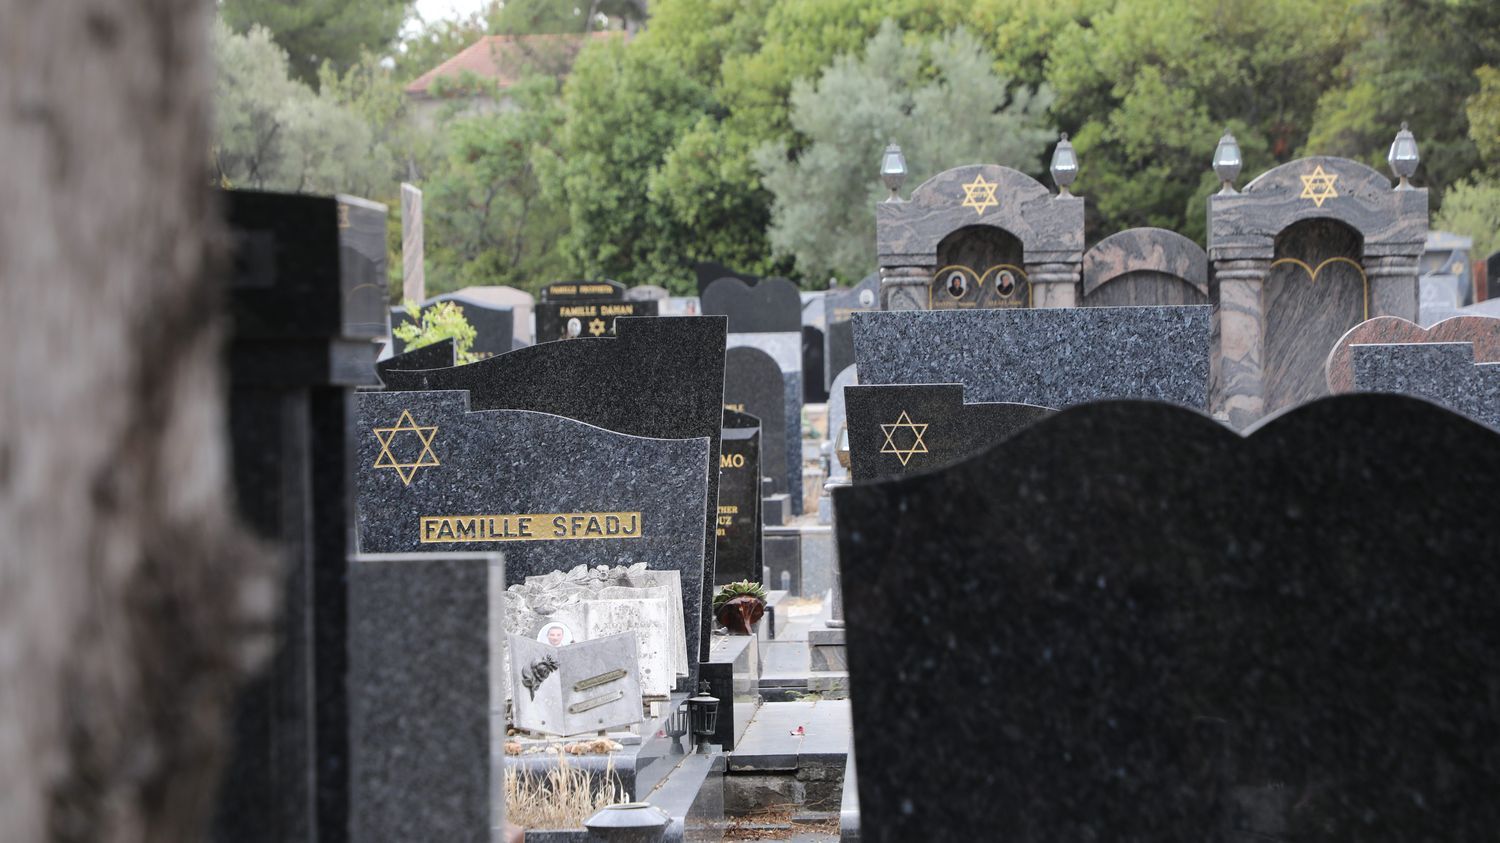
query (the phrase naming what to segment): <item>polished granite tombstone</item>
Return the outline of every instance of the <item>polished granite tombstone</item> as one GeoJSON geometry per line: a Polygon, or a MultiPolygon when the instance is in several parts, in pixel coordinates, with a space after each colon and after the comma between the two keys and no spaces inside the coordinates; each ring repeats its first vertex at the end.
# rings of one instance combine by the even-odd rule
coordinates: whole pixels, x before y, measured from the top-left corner
{"type": "Polygon", "coordinates": [[[1328,397],[1269,419],[1245,438],[1198,412],[1158,403],[1112,400],[1064,410],[977,457],[932,473],[836,490],[862,834],[866,841],[959,840],[1249,841],[1256,840],[1487,840],[1500,828],[1500,708],[1500,626],[1491,622],[1500,585],[1500,535],[1482,518],[1454,519],[1500,488],[1500,435],[1433,405],[1401,396],[1359,394],[1328,397]]]}
{"type": "Polygon", "coordinates": [[[387,277],[387,206],[364,198],[340,194],[335,197],[338,207],[340,287],[343,293],[342,308],[345,316],[346,330],[352,336],[377,336],[385,333],[384,310],[387,292],[385,281],[387,277]]]}
{"type": "Polygon", "coordinates": [[[503,818],[503,793],[490,752],[504,740],[505,720],[492,714],[490,685],[499,657],[491,648],[492,626],[503,604],[492,596],[505,588],[498,554],[455,553],[353,558],[349,566],[350,808],[348,834],[353,841],[440,840],[489,843],[491,827],[503,818]]]}
{"type": "MultiPolygon", "coordinates": [[[[482,358],[504,353],[512,349],[514,344],[515,316],[511,307],[502,307],[481,301],[462,290],[433,297],[422,303],[421,310],[425,311],[442,302],[450,302],[460,309],[466,320],[475,330],[475,335],[470,351],[482,358]]],[[[389,310],[392,328],[415,321],[403,307],[394,307],[389,310]]],[[[405,352],[405,343],[392,334],[392,348],[398,353],[405,352]]]]}
{"type": "Polygon", "coordinates": [[[436,343],[392,356],[375,364],[376,373],[383,380],[387,372],[394,371],[424,370],[451,367],[455,365],[455,347],[452,339],[446,339],[436,343]]]}
{"type": "Polygon", "coordinates": [[[1430,343],[1355,345],[1351,347],[1354,387],[1357,391],[1398,393],[1428,400],[1500,432],[1500,363],[1475,363],[1475,345],[1465,342],[1430,343]]]}
{"type": "Polygon", "coordinates": [[[818,327],[805,325],[802,329],[802,350],[801,371],[803,383],[803,403],[814,404],[826,403],[828,396],[825,368],[825,338],[824,331],[818,327]]]}
{"type": "Polygon", "coordinates": [[[1205,306],[1013,309],[855,313],[853,317],[857,364],[861,384],[914,384],[957,383],[966,386],[965,399],[976,402],[1019,402],[1059,408],[1103,398],[1136,398],[1156,400],[1199,409],[1207,408],[1208,393],[1211,307],[1205,306]]]}
{"type": "Polygon", "coordinates": [[[358,537],[362,553],[403,553],[427,551],[504,551],[507,582],[523,582],[530,576],[582,566],[628,566],[642,561],[651,569],[680,571],[688,653],[699,653],[706,594],[711,594],[711,571],[705,569],[703,543],[707,483],[701,467],[708,461],[708,438],[662,440],[616,433],[559,416],[521,411],[469,411],[466,392],[374,392],[357,395],[357,428],[368,433],[357,439],[358,537]]]}
{"type": "Polygon", "coordinates": [[[714,581],[716,586],[744,580],[760,582],[762,575],[761,467],[760,461],[761,422],[751,414],[725,410],[723,435],[719,460],[720,472],[717,526],[717,549],[714,581]]]}
{"type": "Polygon", "coordinates": [[[659,302],[654,299],[627,299],[623,284],[607,279],[591,281],[572,281],[550,284],[543,288],[541,301],[535,305],[536,343],[573,338],[615,336],[617,318],[624,317],[654,317],[658,315],[659,302]]]}
{"type": "Polygon", "coordinates": [[[964,403],[964,386],[956,384],[926,385],[852,385],[845,388],[851,478],[856,482],[886,479],[941,468],[983,451],[1054,412],[1049,408],[1019,403],[964,403]]]}
{"type": "Polygon", "coordinates": [[[1332,349],[1324,366],[1329,393],[1347,392],[1354,388],[1353,354],[1350,348],[1356,344],[1388,344],[1472,342],[1475,360],[1480,363],[1500,362],[1500,318],[1479,316],[1459,316],[1446,319],[1427,328],[1400,317],[1380,316],[1363,322],[1348,331],[1332,349]]]}
{"type": "Polygon", "coordinates": [[[784,278],[763,278],[751,286],[738,278],[726,277],[713,281],[701,291],[702,312],[706,315],[725,315],[729,320],[728,330],[732,333],[800,332],[802,304],[799,291],[796,285],[784,278]]]}
{"type": "Polygon", "coordinates": [[[824,297],[823,303],[825,311],[825,385],[831,396],[833,388],[833,379],[845,368],[855,363],[854,353],[852,315],[856,312],[878,309],[880,278],[878,273],[871,273],[850,289],[830,290],[824,297]]]}
{"type": "MultiPolygon", "coordinates": [[[[723,409],[749,414],[761,420],[761,473],[772,480],[772,494],[791,494],[788,443],[792,438],[787,429],[790,414],[787,408],[789,391],[782,370],[770,355],[758,349],[749,347],[737,347],[726,350],[723,409]]],[[[800,451],[793,456],[800,462],[800,451]]]]}
{"type": "MultiPolygon", "coordinates": [[[[723,406],[726,334],[724,317],[621,319],[615,338],[587,338],[561,343],[544,343],[460,367],[382,374],[388,390],[469,390],[473,409],[513,409],[552,413],[630,435],[667,439],[710,437],[710,455],[718,454],[723,406]]],[[[711,605],[718,473],[717,466],[707,458],[702,468],[709,482],[704,515],[702,605],[711,605]]],[[[702,639],[706,642],[712,619],[705,616],[700,623],[702,639]]]]}

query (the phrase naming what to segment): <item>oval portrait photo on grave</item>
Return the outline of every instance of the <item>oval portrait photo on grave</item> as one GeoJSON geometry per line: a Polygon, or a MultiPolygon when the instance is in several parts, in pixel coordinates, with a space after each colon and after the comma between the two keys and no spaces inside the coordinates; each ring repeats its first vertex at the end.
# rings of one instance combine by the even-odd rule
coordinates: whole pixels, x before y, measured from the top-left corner
{"type": "Polygon", "coordinates": [[[565,624],[560,622],[550,622],[542,627],[536,637],[536,641],[556,647],[566,646],[575,642],[573,631],[565,624]]]}

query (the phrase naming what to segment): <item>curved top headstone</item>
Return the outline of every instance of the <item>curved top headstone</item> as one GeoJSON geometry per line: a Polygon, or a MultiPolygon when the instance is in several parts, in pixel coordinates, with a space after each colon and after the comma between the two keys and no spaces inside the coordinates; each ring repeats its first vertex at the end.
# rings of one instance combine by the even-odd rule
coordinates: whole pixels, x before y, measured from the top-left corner
{"type": "Polygon", "coordinates": [[[801,316],[802,305],[799,289],[789,280],[781,278],[766,278],[751,286],[736,278],[721,278],[709,284],[702,292],[701,305],[704,315],[723,315],[729,318],[728,331],[732,333],[801,332],[801,316]]]}
{"type": "Polygon", "coordinates": [[[1116,233],[1100,241],[1083,256],[1083,292],[1086,296],[1105,283],[1131,272],[1150,271],[1182,279],[1207,296],[1208,292],[1207,254],[1194,241],[1175,232],[1158,228],[1136,228],[1116,233]]]}
{"type": "Polygon", "coordinates": [[[456,364],[454,341],[450,338],[416,349],[393,355],[376,363],[376,372],[384,382],[386,372],[401,370],[420,370],[450,367],[456,364]]]}
{"type": "Polygon", "coordinates": [[[1209,197],[1208,255],[1215,260],[1271,259],[1277,234],[1294,224],[1309,219],[1332,219],[1349,226],[1363,236],[1365,256],[1420,255],[1426,242],[1428,197],[1426,189],[1395,189],[1387,177],[1358,161],[1330,156],[1312,156],[1280,165],[1255,178],[1240,193],[1218,193],[1209,197]]]}
{"type": "Polygon", "coordinates": [[[1354,390],[1353,345],[1468,342],[1473,344],[1474,361],[1480,363],[1500,363],[1500,318],[1480,316],[1457,316],[1439,322],[1428,328],[1398,317],[1384,316],[1370,319],[1352,328],[1334,345],[1325,364],[1325,374],[1330,394],[1354,390]]]}
{"type": "Polygon", "coordinates": [[[1021,241],[1028,262],[1078,261],[1084,246],[1084,199],[1073,196],[1054,196],[1042,183],[1020,171],[997,165],[970,165],[943,171],[919,185],[908,199],[876,203],[877,247],[880,265],[931,265],[941,240],[963,227],[982,225],[1005,230],[1021,241]]]}
{"type": "Polygon", "coordinates": [[[1318,400],[1271,419],[1245,439],[1200,413],[1161,404],[1111,401],[1073,408],[1037,423],[984,454],[934,473],[834,490],[862,832],[868,841],[955,840],[1479,840],[1500,826],[1494,688],[1500,680],[1500,627],[1487,622],[1500,589],[1499,539],[1485,518],[1454,518],[1495,497],[1500,469],[1500,435],[1435,406],[1398,395],[1343,395],[1318,400]]]}
{"type": "Polygon", "coordinates": [[[716,261],[700,261],[690,264],[696,276],[697,288],[700,296],[710,284],[722,278],[737,278],[752,287],[759,283],[762,277],[732,270],[723,264],[716,261]]]}

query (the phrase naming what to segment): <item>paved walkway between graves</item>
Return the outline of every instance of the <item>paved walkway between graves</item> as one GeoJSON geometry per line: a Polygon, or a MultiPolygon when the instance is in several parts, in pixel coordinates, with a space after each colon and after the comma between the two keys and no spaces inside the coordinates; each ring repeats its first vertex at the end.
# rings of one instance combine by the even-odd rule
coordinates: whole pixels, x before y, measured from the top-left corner
{"type": "Polygon", "coordinates": [[[730,754],[729,763],[733,770],[781,770],[796,769],[801,759],[814,763],[827,763],[846,754],[850,743],[851,727],[848,700],[817,700],[802,702],[772,702],[761,705],[742,738],[730,754]],[[800,726],[802,734],[795,734],[800,726]]]}

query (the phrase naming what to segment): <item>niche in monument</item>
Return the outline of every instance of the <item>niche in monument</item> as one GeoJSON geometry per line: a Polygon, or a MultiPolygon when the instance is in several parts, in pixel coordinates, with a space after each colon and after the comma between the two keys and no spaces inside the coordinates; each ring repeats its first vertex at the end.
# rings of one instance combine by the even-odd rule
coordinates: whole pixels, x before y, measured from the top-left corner
{"type": "Polygon", "coordinates": [[[1006,308],[1023,308],[1031,306],[1030,284],[1024,266],[1024,250],[1021,241],[1006,230],[991,226],[975,225],[958,229],[945,237],[938,245],[936,255],[938,268],[929,285],[929,309],[1006,308]]]}
{"type": "Polygon", "coordinates": [[[1332,219],[1312,218],[1292,224],[1276,235],[1274,256],[1262,295],[1265,318],[1265,408],[1268,413],[1327,394],[1324,367],[1329,351],[1347,331],[1370,317],[1369,285],[1361,262],[1363,246],[1361,235],[1351,227],[1332,219]]]}
{"type": "Polygon", "coordinates": [[[1208,304],[1207,255],[1195,242],[1175,232],[1153,228],[1138,228],[1119,232],[1101,241],[1086,253],[1083,262],[1083,306],[1167,306],[1208,304]]]}

